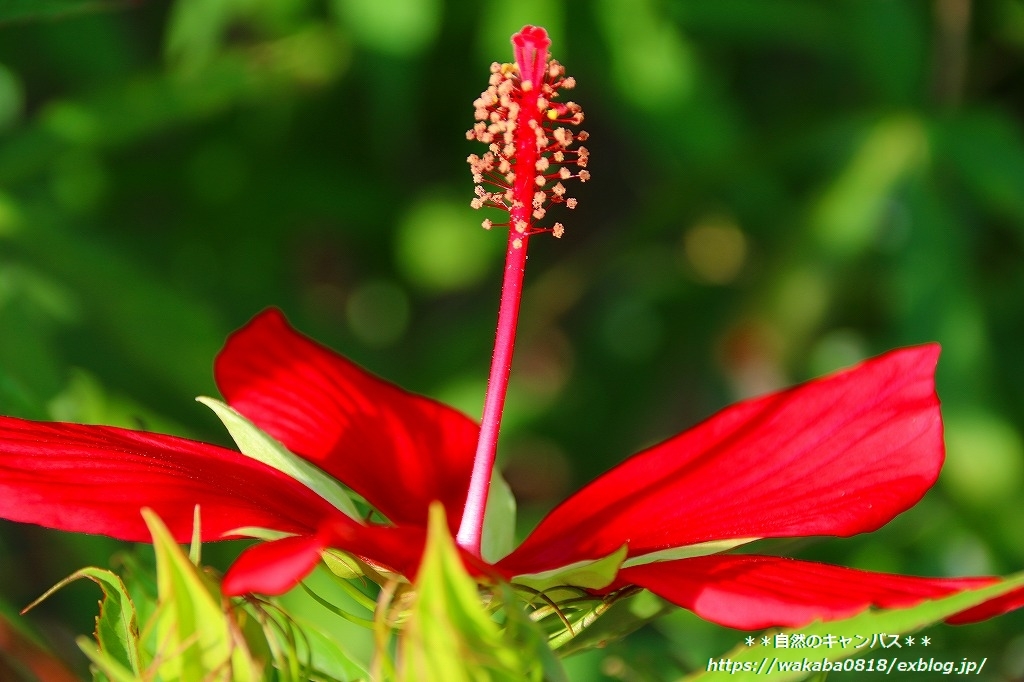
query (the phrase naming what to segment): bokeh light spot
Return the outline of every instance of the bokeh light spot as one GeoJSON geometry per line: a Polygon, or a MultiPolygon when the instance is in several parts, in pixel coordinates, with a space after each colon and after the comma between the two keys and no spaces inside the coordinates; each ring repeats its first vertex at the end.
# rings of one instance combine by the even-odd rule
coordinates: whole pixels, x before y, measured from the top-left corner
{"type": "Polygon", "coordinates": [[[346,315],[350,328],[359,339],[370,346],[383,347],[391,345],[400,339],[408,327],[410,308],[409,300],[404,290],[395,283],[388,280],[371,280],[359,284],[349,297],[346,307],[346,315]]]}
{"type": "Polygon", "coordinates": [[[958,499],[979,508],[999,507],[1006,501],[1018,495],[1024,479],[1024,444],[1018,431],[1001,418],[991,413],[978,412],[973,414],[947,414],[945,420],[947,456],[941,481],[945,488],[958,499]]]}
{"type": "Polygon", "coordinates": [[[12,71],[0,63],[0,132],[12,127],[21,116],[24,106],[24,95],[20,82],[12,71]]]}
{"type": "Polygon", "coordinates": [[[445,292],[464,289],[478,283],[496,261],[496,256],[505,248],[506,239],[498,230],[488,232],[473,226],[478,224],[467,201],[463,202],[433,198],[426,198],[414,204],[400,225],[396,242],[398,266],[412,283],[434,291],[445,292]]]}
{"type": "Polygon", "coordinates": [[[691,227],[683,236],[683,248],[686,260],[692,271],[700,280],[712,284],[726,284],[733,281],[740,273],[747,257],[747,240],[741,229],[730,219],[718,216],[708,218],[691,227]]]}
{"type": "Polygon", "coordinates": [[[441,9],[439,0],[336,0],[334,6],[338,14],[353,34],[356,41],[378,51],[398,56],[411,56],[419,53],[433,42],[439,29],[441,9]]]}

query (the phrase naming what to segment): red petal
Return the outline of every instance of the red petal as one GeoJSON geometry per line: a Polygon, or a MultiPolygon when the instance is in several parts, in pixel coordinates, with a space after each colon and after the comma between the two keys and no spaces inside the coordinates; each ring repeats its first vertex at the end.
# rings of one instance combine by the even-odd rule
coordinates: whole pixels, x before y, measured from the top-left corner
{"type": "Polygon", "coordinates": [[[984,620],[1024,607],[1024,587],[1018,589],[950,617],[946,622],[958,625],[972,623],[984,620]]]}
{"type": "Polygon", "coordinates": [[[348,485],[396,524],[425,525],[428,504],[439,499],[448,511],[450,524],[456,529],[465,499],[479,426],[464,415],[440,403],[407,392],[368,373],[346,359],[293,330],[278,310],[264,311],[231,337],[215,363],[216,381],[229,404],[288,447],[348,485]]]}
{"type": "Polygon", "coordinates": [[[293,536],[270,542],[260,543],[245,550],[226,573],[222,583],[222,592],[228,596],[238,596],[249,593],[272,595],[283,594],[292,588],[315,568],[320,559],[322,551],[327,548],[321,539],[315,536],[293,536]]]}
{"type": "Polygon", "coordinates": [[[368,562],[404,575],[414,576],[423,551],[426,535],[424,528],[384,526],[360,526],[346,518],[325,523],[314,536],[296,536],[256,545],[245,550],[224,577],[223,592],[231,597],[251,592],[272,595],[282,594],[294,587],[315,568],[324,550],[331,547],[349,552],[368,562]]]}
{"type": "MultiPolygon", "coordinates": [[[[247,549],[225,575],[223,586],[226,595],[235,596],[251,592],[271,595],[282,594],[296,585],[315,567],[323,550],[330,547],[346,551],[370,563],[403,575],[411,581],[415,580],[426,543],[426,531],[423,527],[361,526],[351,523],[347,518],[325,523],[315,537],[292,537],[258,545],[247,549]]],[[[460,551],[465,567],[472,576],[479,578],[495,576],[493,569],[479,559],[460,551]]]]}
{"type": "Polygon", "coordinates": [[[694,428],[634,456],[588,485],[550,513],[520,547],[498,565],[513,574],[535,572],[609,555],[626,542],[631,557],[662,549],[725,539],[819,535],[847,536],[876,529],[916,502],[935,481],[943,460],[942,426],[932,378],[939,351],[937,344],[891,352],[854,368],[774,394],[733,405],[694,428]]]}
{"type": "Polygon", "coordinates": [[[0,517],[15,521],[31,523],[67,531],[103,534],[130,541],[150,541],[150,534],[140,514],[141,507],[151,507],[179,541],[186,542],[191,538],[194,506],[200,505],[203,540],[215,540],[237,527],[254,526],[299,533],[313,532],[324,519],[340,514],[330,504],[293,479],[232,450],[167,435],[146,433],[112,427],[36,422],[0,416],[0,517]]]}
{"type": "MultiPolygon", "coordinates": [[[[710,621],[729,627],[749,630],[773,627],[800,627],[818,619],[828,621],[850,617],[871,606],[881,608],[906,608],[927,600],[951,595],[959,591],[981,587],[996,582],[995,578],[927,578],[870,572],[830,565],[775,557],[748,555],[713,555],[697,558],[647,564],[621,570],[616,584],[637,584],[710,621]]],[[[1013,601],[1004,596],[956,616],[950,621],[975,611],[982,615],[974,620],[997,615],[1016,608],[1013,601]]],[[[1015,593],[1019,607],[1024,589],[1015,593]]]]}

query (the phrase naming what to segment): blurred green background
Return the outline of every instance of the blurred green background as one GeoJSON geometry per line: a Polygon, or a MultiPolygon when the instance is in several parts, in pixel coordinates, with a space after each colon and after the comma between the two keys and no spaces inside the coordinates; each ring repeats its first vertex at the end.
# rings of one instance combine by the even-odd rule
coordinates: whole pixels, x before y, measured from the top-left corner
{"type": "MultiPolygon", "coordinates": [[[[626,456],[707,416],[730,401],[824,373],[896,346],[938,340],[944,349],[938,373],[950,451],[939,485],[914,509],[870,537],[793,543],[772,549],[867,568],[933,575],[1013,572],[1024,566],[1024,2],[951,0],[205,0],[103,2],[95,0],[0,0],[0,412],[14,416],[127,425],[229,443],[215,418],[191,397],[215,393],[211,363],[226,335],[267,305],[281,306],[294,325],[390,380],[480,414],[496,312],[504,237],[480,230],[465,156],[480,150],[463,137],[492,61],[511,60],[509,36],[526,22],[547,26],[587,115],[594,180],[574,189],[581,208],[556,217],[568,226],[564,240],[535,239],[500,457],[521,502],[521,531],[576,487],[626,456]]],[[[575,680],[672,680],[739,643],[742,636],[679,611],[622,643],[568,661],[575,680]]],[[[117,543],[1,523],[0,588],[6,606],[18,609],[80,565],[107,565],[117,543]]],[[[1024,613],[971,627],[929,629],[936,659],[989,658],[988,679],[1024,679],[1024,613]]],[[[75,585],[30,616],[60,652],[76,656],[72,636],[91,630],[97,590],[75,585]]]]}

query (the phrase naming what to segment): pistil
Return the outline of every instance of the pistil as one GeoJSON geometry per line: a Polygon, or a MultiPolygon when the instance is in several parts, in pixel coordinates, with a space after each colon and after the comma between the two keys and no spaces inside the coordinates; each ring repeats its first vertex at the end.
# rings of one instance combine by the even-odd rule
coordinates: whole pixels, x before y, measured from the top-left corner
{"type": "Polygon", "coordinates": [[[575,208],[576,200],[567,196],[563,181],[578,177],[583,182],[589,180],[587,148],[569,146],[588,137],[585,131],[574,134],[564,126],[580,124],[584,118],[581,108],[573,102],[556,103],[560,90],[573,88],[576,81],[566,76],[559,62],[547,59],[550,41],[544,28],[527,26],[512,37],[516,63],[492,64],[489,86],[474,103],[477,123],[467,133],[467,138],[488,144],[488,151],[481,156],[473,154],[468,159],[476,186],[473,208],[494,207],[508,214],[508,222],[495,223],[485,218],[482,227],[508,226],[507,250],[495,342],[478,443],[465,507],[457,537],[458,545],[479,557],[489,487],[495,461],[501,420],[511,370],[529,237],[547,231],[560,238],[565,230],[560,222],[544,228],[537,225],[552,204],[564,203],[569,209],[575,208]]]}

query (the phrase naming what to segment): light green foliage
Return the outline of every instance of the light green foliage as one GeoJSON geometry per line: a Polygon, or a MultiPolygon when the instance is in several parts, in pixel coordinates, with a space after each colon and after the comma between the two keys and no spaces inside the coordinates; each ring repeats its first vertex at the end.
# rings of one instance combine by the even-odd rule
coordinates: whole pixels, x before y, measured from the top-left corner
{"type": "MultiPolygon", "coordinates": [[[[329,682],[363,682],[371,679],[364,665],[356,660],[349,646],[349,642],[316,620],[292,617],[292,621],[295,627],[296,643],[296,652],[293,657],[299,664],[308,659],[308,668],[316,673],[313,679],[329,682]]],[[[304,682],[305,678],[294,674],[294,682],[304,682]]],[[[304,666],[298,664],[295,668],[301,670],[304,666]]]]}
{"type": "MultiPolygon", "coordinates": [[[[543,671],[532,653],[506,637],[483,605],[476,581],[467,574],[448,530],[443,510],[438,504],[431,508],[428,544],[414,587],[415,595],[399,642],[397,678],[402,682],[519,682],[542,679],[543,671]]],[[[520,620],[517,626],[530,625],[520,620]]]]}
{"type": "Polygon", "coordinates": [[[215,583],[191,562],[174,540],[161,520],[153,512],[143,511],[146,523],[152,532],[157,559],[157,583],[160,599],[154,630],[159,647],[153,662],[161,678],[172,680],[204,680],[216,675],[232,682],[255,682],[261,679],[261,667],[252,656],[239,627],[224,610],[223,599],[215,583]]]}
{"type": "Polygon", "coordinates": [[[347,515],[358,520],[360,516],[352,500],[345,489],[334,479],[307,461],[290,452],[286,448],[231,407],[216,399],[199,396],[198,401],[212,409],[222,421],[243,454],[274,468],[301,482],[347,515]]]}
{"type": "MultiPolygon", "coordinates": [[[[223,682],[258,682],[263,679],[264,666],[253,653],[252,644],[265,651],[268,646],[252,619],[224,600],[214,579],[207,575],[174,541],[166,527],[149,509],[142,512],[153,538],[155,556],[156,586],[155,603],[149,605],[148,588],[144,585],[152,576],[137,562],[125,559],[131,578],[142,583],[132,586],[145,604],[146,622],[140,632],[137,609],[130,588],[115,572],[98,568],[81,569],[51,588],[28,608],[34,606],[71,582],[85,578],[98,584],[104,593],[93,639],[81,638],[77,642],[92,663],[96,682],[152,682],[156,680],[217,680],[223,682]]],[[[198,560],[197,543],[193,543],[192,555],[198,560]]]]}
{"type": "Polygon", "coordinates": [[[143,510],[144,517],[153,536],[157,565],[158,590],[160,603],[153,626],[159,648],[153,663],[162,679],[201,680],[217,675],[231,682],[256,682],[262,678],[261,666],[252,658],[238,625],[224,610],[223,599],[215,583],[198,569],[174,541],[166,527],[151,511],[143,510]]]}
{"type": "Polygon", "coordinates": [[[119,576],[108,570],[90,567],[79,570],[58,583],[26,608],[31,608],[71,582],[84,578],[91,580],[103,590],[103,598],[100,602],[100,612],[96,619],[95,642],[84,639],[78,641],[85,652],[114,680],[133,679],[141,674],[145,667],[144,659],[139,647],[139,632],[135,607],[124,583],[119,576]]]}

